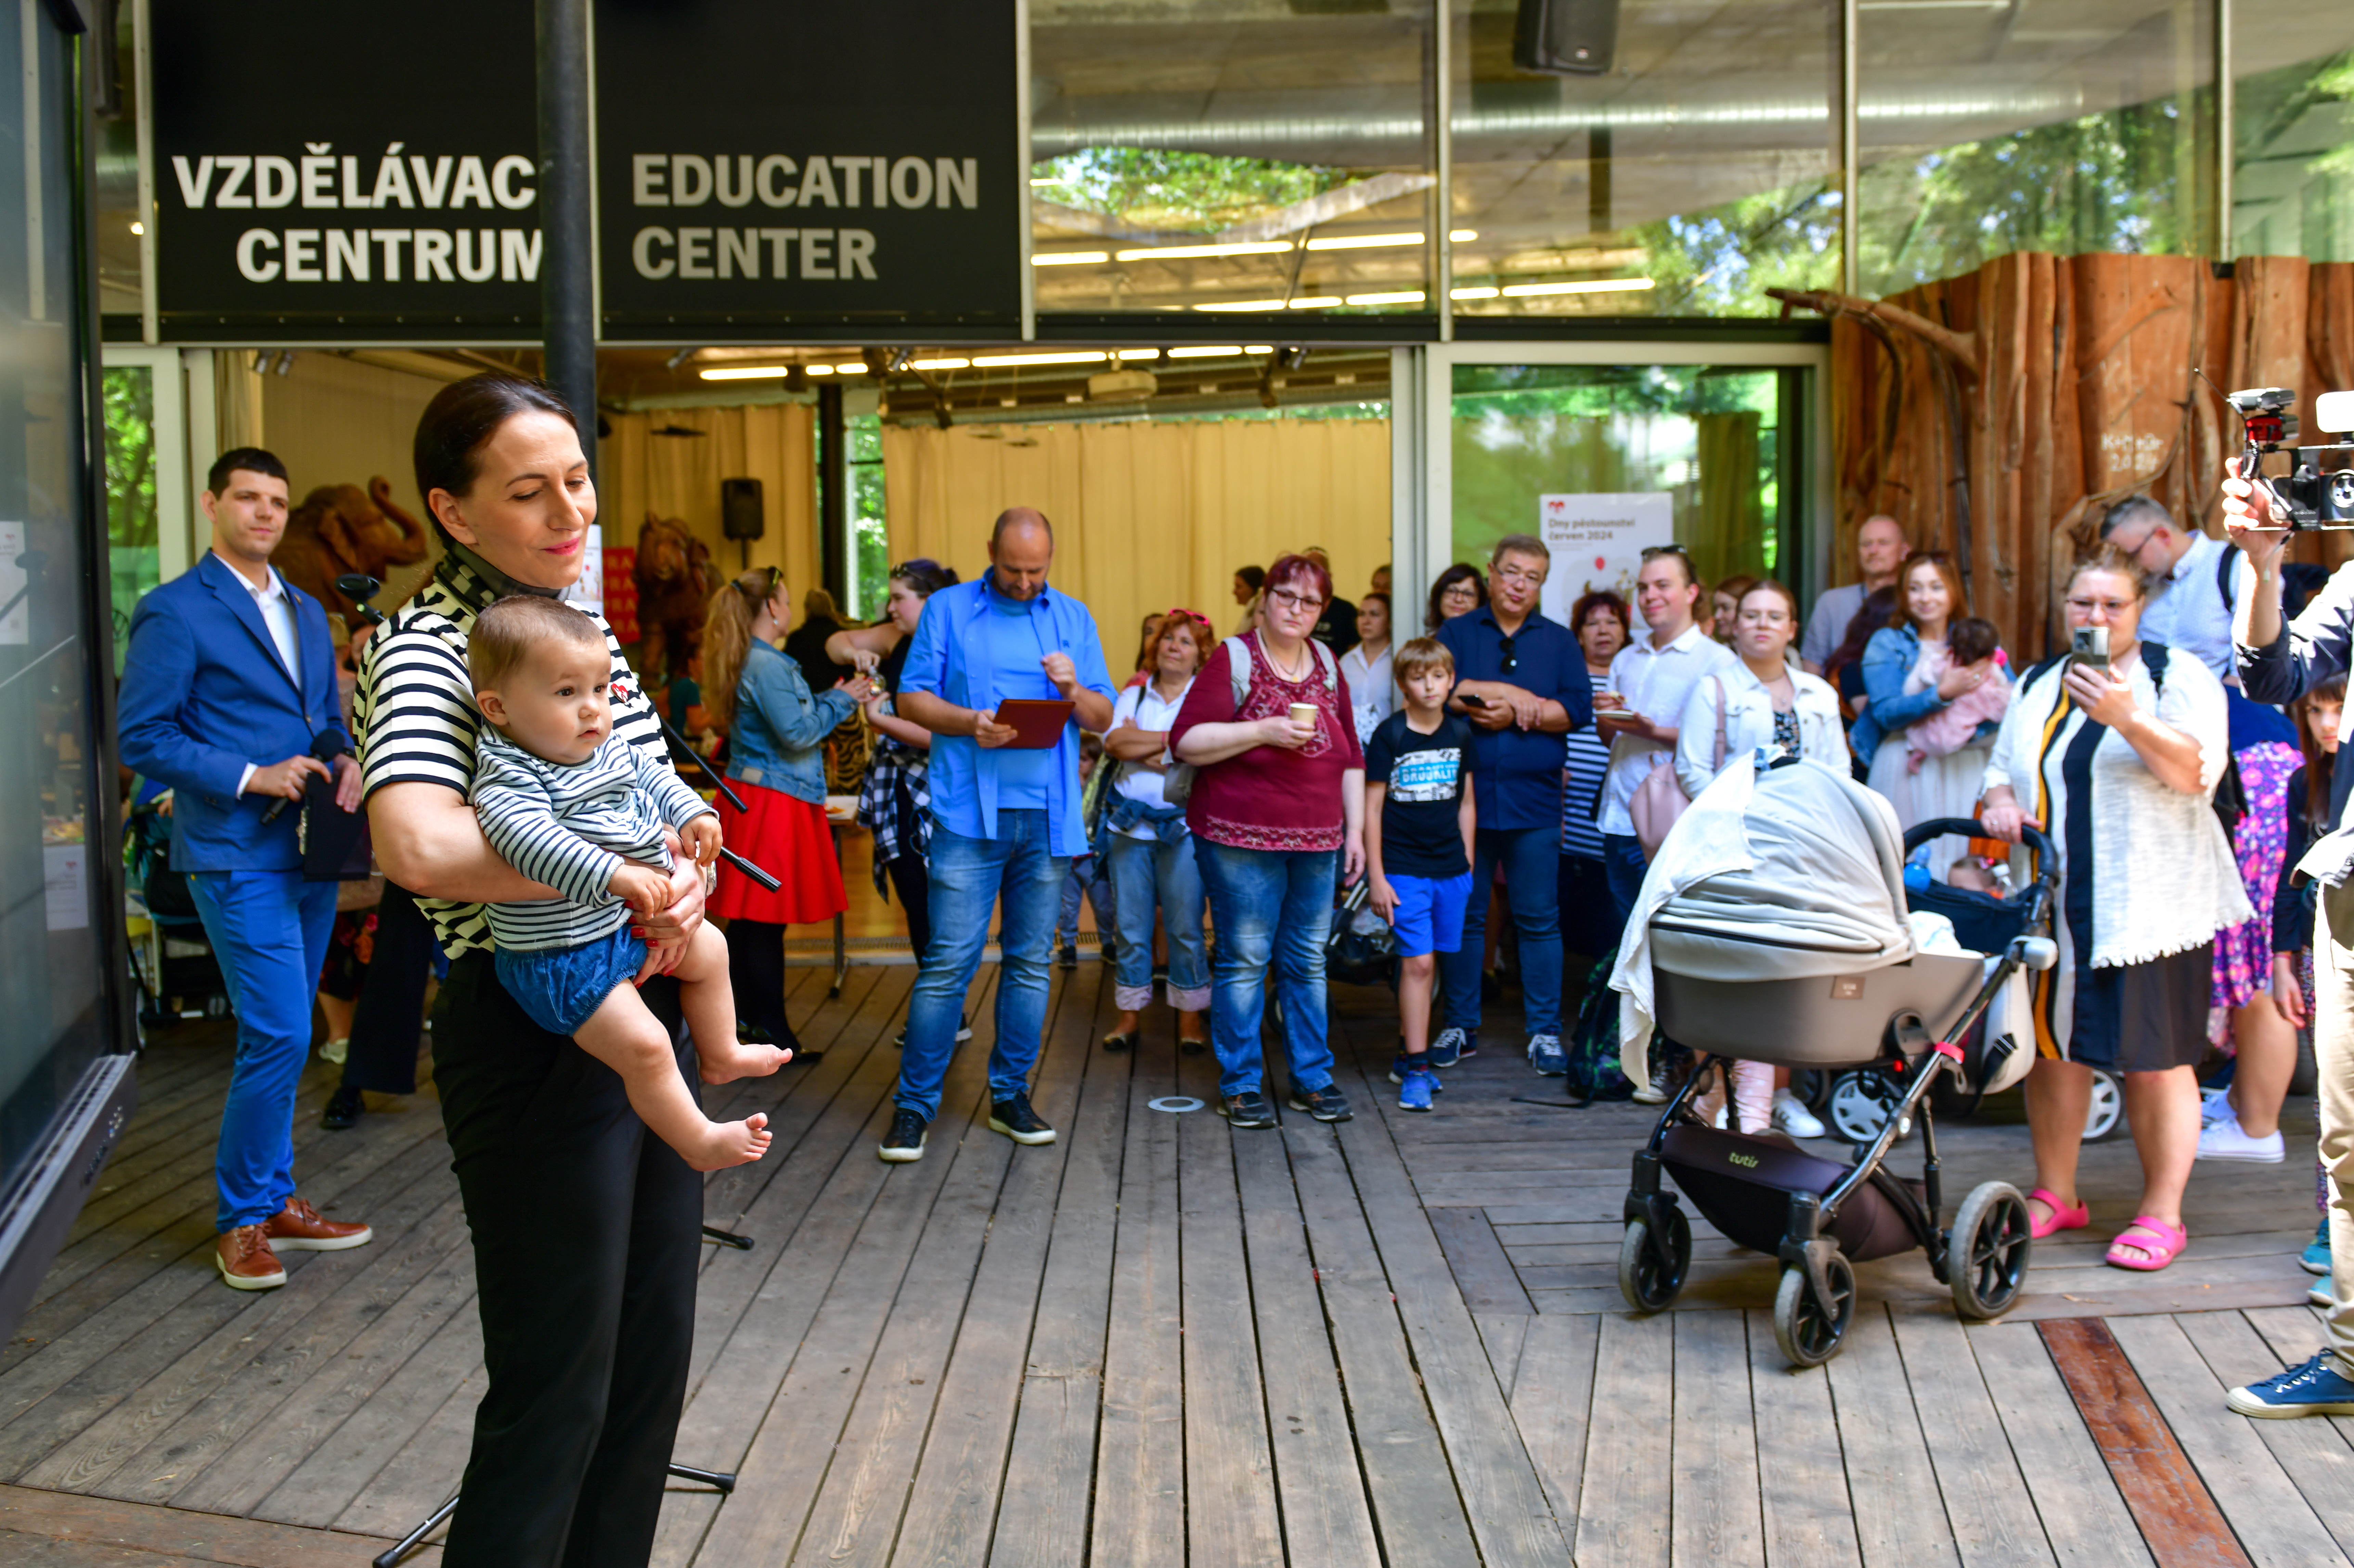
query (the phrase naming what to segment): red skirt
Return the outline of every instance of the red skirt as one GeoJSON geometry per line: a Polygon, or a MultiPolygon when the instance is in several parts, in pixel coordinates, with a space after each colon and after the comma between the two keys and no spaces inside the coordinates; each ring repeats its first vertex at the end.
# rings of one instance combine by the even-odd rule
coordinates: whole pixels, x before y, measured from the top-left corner
{"type": "Polygon", "coordinates": [[[846,909],[845,891],[823,807],[759,786],[731,779],[731,787],[746,800],[747,810],[739,813],[722,797],[717,802],[725,845],[779,880],[779,891],[769,892],[723,860],[718,865],[716,891],[705,906],[708,915],[785,925],[823,924],[846,909]]]}

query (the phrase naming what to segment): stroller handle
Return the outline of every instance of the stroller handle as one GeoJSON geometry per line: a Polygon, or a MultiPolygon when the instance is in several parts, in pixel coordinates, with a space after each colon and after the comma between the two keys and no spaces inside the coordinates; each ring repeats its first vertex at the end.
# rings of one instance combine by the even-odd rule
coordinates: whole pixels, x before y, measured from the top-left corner
{"type": "MultiPolygon", "coordinates": [[[[1942,836],[1988,837],[1981,821],[1955,818],[1924,820],[1903,833],[1903,847],[1907,855],[1925,843],[1942,836]]],[[[2038,857],[2040,880],[2056,880],[2058,858],[2056,844],[2040,829],[2022,822],[2021,837],[2038,857]]]]}

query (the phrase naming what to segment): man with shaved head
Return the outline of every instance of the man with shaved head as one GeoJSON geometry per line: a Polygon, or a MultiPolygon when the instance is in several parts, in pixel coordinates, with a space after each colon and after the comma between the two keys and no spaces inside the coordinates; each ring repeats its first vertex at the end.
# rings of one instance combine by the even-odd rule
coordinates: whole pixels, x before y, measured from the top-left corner
{"type": "Polygon", "coordinates": [[[909,648],[896,703],[898,715],[932,732],[928,784],[932,826],[928,868],[932,934],[912,995],[893,1121],[879,1152],[886,1162],[921,1159],[970,988],[986,941],[991,909],[1002,895],[1002,969],[996,1003],[996,1037],[989,1065],[991,1128],[1024,1145],[1051,1144],[1056,1135],[1030,1105],[1027,1082],[1038,1055],[1047,998],[1051,940],[1061,889],[1075,857],[1087,852],[1078,774],[1081,726],[1100,733],[1110,728],[1113,691],[1097,626],[1086,605],[1048,588],[1054,531],[1042,512],[1021,506],[1000,514],[990,535],[991,567],[978,581],[944,587],[929,596],[909,648]],[[1019,727],[995,718],[1007,700],[1069,700],[1075,710],[1048,746],[1022,746],[1019,727]]]}
{"type": "Polygon", "coordinates": [[[1866,519],[1859,530],[1856,547],[1861,581],[1829,588],[1817,599],[1800,643],[1802,665],[1808,673],[1820,674],[1823,664],[1837,649],[1869,593],[1893,584],[1909,551],[1909,542],[1902,525],[1893,516],[1878,514],[1866,519]]]}

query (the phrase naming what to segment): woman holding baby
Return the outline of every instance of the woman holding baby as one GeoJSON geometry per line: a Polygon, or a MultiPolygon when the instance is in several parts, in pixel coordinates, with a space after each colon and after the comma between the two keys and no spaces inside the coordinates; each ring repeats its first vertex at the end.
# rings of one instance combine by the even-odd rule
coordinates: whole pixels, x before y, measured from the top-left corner
{"type": "MultiPolygon", "coordinates": [[[[414,442],[416,479],[446,552],[425,588],[368,643],[354,711],[375,853],[389,881],[417,895],[451,963],[434,1011],[435,1083],[473,1248],[488,1381],[443,1561],[456,1568],[530,1568],[646,1562],[651,1551],[685,1385],[700,1257],[703,1179],[632,1111],[622,1076],[569,1037],[537,1024],[499,980],[485,905],[526,905],[556,896],[499,856],[470,802],[483,722],[467,658],[475,617],[504,597],[560,598],[578,581],[598,502],[572,411],[541,382],[494,372],[446,386],[425,408],[414,442]]],[[[705,876],[695,857],[673,852],[625,927],[645,944],[638,996],[672,1030],[681,1016],[676,969],[704,923],[705,876]]],[[[604,643],[610,737],[666,767],[665,745],[646,698],[600,614],[581,609],[604,643]]]]}
{"type": "MultiPolygon", "coordinates": [[[[1990,624],[1969,617],[1967,594],[1952,555],[1934,550],[1908,557],[1899,582],[1898,608],[1890,624],[1873,634],[1862,657],[1862,675],[1868,701],[1850,735],[1855,753],[1869,768],[1868,785],[1891,801],[1903,829],[1932,819],[1972,817],[1995,730],[2009,704],[2009,680],[1990,624]]],[[[1967,842],[1949,835],[1927,845],[1931,877],[1945,882],[1967,842]]]]}

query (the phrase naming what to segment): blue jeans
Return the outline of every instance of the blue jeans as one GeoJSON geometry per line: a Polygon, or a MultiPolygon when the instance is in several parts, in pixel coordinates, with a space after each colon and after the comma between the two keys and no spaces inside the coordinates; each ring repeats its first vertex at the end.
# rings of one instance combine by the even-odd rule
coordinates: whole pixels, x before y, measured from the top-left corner
{"type": "Polygon", "coordinates": [[[1638,838],[1632,835],[1604,834],[1604,863],[1608,892],[1614,907],[1615,923],[1622,934],[1638,901],[1641,885],[1648,872],[1648,860],[1638,838]]]}
{"type": "Polygon", "coordinates": [[[1551,824],[1529,829],[1479,829],[1476,833],[1471,887],[1459,948],[1439,955],[1444,1025],[1473,1033],[1479,1028],[1486,927],[1495,867],[1503,864],[1511,918],[1516,928],[1526,1033],[1560,1035],[1563,955],[1558,894],[1559,827],[1551,824]]]}
{"type": "Polygon", "coordinates": [[[1069,863],[1072,869],[1061,887],[1053,938],[1055,946],[1075,946],[1078,933],[1081,901],[1083,897],[1094,907],[1100,939],[1117,935],[1116,892],[1110,874],[1100,867],[1092,854],[1075,857],[1069,863]]]}
{"type": "Polygon", "coordinates": [[[1210,1004],[1211,996],[1204,933],[1204,892],[1191,835],[1172,844],[1111,834],[1109,857],[1119,944],[1114,1002],[1121,1012],[1139,1012],[1150,1002],[1154,916],[1157,904],[1169,948],[1169,1002],[1179,1012],[1201,1012],[1210,1004]]]}
{"type": "Polygon", "coordinates": [[[297,1086],[310,1050],[313,1003],[334,919],[337,883],[305,881],[299,870],[190,873],[186,879],[208,939],[225,978],[238,1021],[238,1045],[216,1153],[217,1231],[266,1222],[281,1211],[294,1192],[292,1131],[297,1086]]]}
{"type": "Polygon", "coordinates": [[[1256,851],[1215,843],[1196,836],[1193,840],[1195,858],[1218,933],[1212,1022],[1222,1097],[1257,1090],[1262,1086],[1261,1031],[1267,973],[1273,961],[1293,1090],[1307,1094],[1331,1084],[1333,1058],[1327,1041],[1327,991],[1324,951],[1333,913],[1339,852],[1256,851]]]}
{"type": "Polygon", "coordinates": [[[929,1121],[938,1115],[942,1085],[962,1017],[966,996],[986,945],[991,909],[1002,894],[1002,962],[995,1012],[996,1037],[988,1065],[992,1103],[1025,1091],[1039,1053],[1048,996],[1051,940],[1060,887],[1071,870],[1071,858],[1051,854],[1052,829],[1046,810],[1000,810],[995,840],[964,837],[934,820],[928,867],[928,900],[932,936],[913,991],[896,1103],[929,1121]]]}

